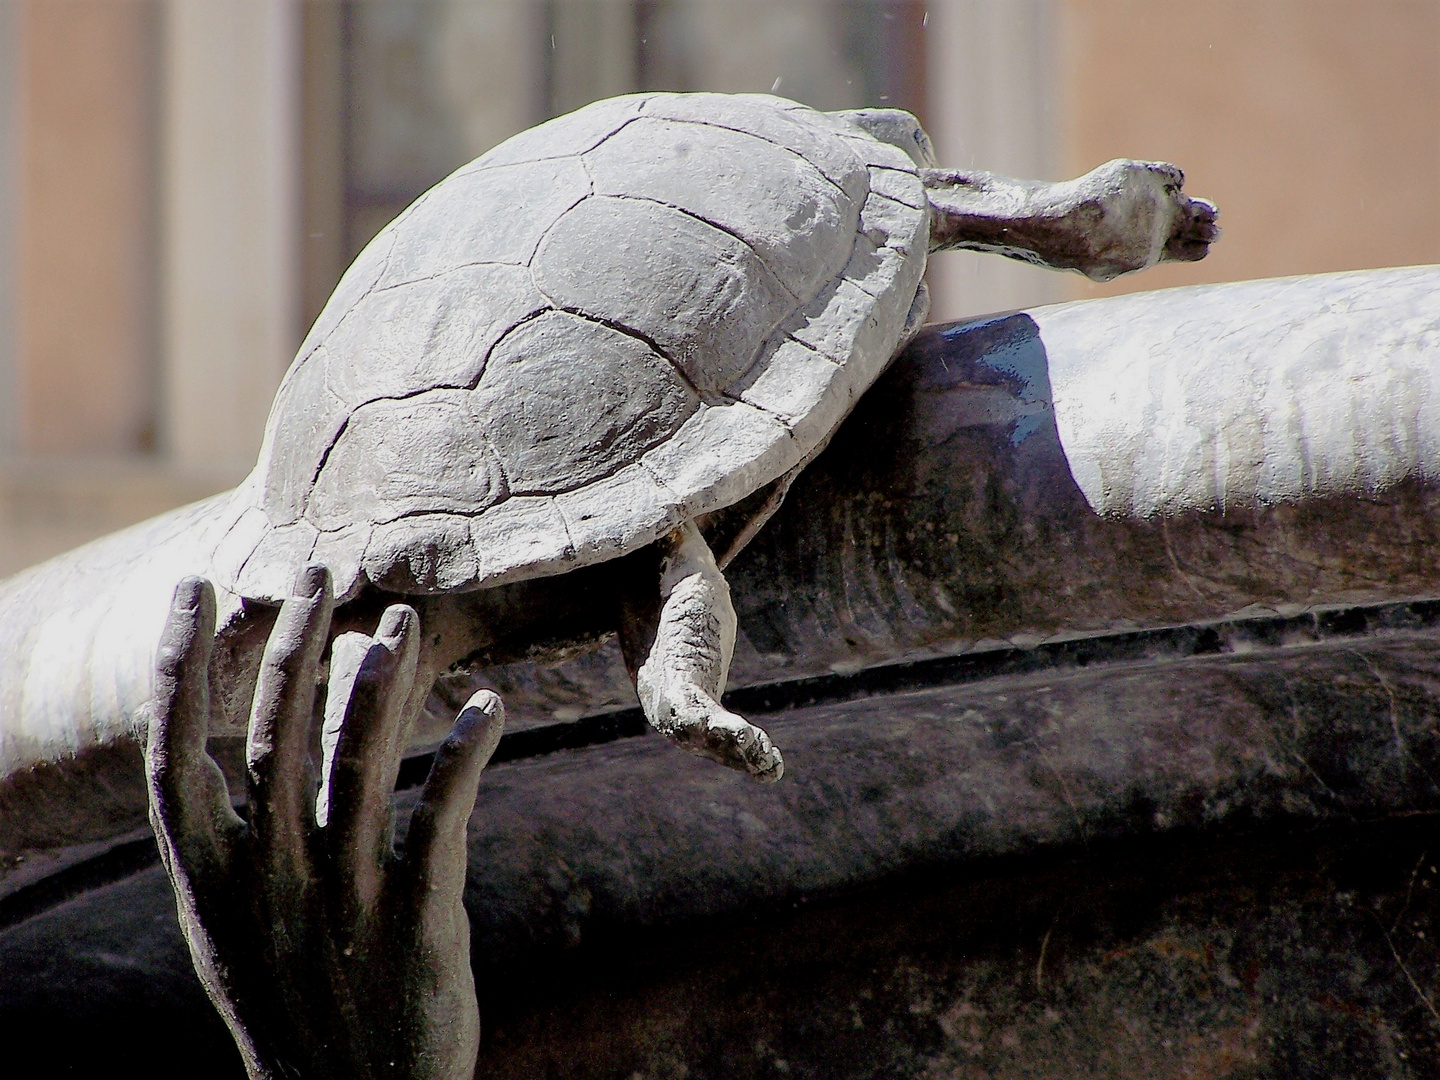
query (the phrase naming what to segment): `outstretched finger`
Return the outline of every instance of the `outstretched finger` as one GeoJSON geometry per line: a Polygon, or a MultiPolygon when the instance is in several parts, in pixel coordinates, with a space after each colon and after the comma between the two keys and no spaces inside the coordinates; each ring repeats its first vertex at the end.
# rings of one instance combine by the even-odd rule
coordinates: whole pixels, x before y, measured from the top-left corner
{"type": "Polygon", "coordinates": [[[320,662],[325,647],[334,605],[329,572],[323,565],[306,566],[298,576],[294,596],[284,601],[266,646],[255,691],[247,737],[247,764],[249,780],[250,829],[258,844],[259,855],[273,874],[288,865],[293,869],[304,856],[306,839],[312,819],[307,801],[309,790],[309,744],[320,662]]]}
{"type": "Polygon", "coordinates": [[[213,645],[216,603],[212,585],[200,577],[187,577],[177,586],[156,656],[154,711],[147,739],[146,764],[152,822],[168,862],[177,861],[188,876],[200,873],[223,857],[228,836],[241,822],[231,808],[224,777],[206,751],[209,713],[208,665],[213,645]]]}
{"type": "Polygon", "coordinates": [[[417,613],[409,606],[395,605],[386,610],[374,640],[353,634],[342,635],[332,649],[332,672],[322,739],[325,759],[320,818],[341,880],[354,890],[354,899],[365,907],[378,896],[383,870],[392,849],[392,796],[400,758],[400,737],[416,670],[419,630],[417,613]]]}
{"type": "Polygon", "coordinates": [[[466,826],[474,808],[481,774],[499,743],[506,713],[500,698],[491,690],[482,690],[473,695],[460,714],[450,735],[437,751],[419,801],[412,815],[405,847],[405,862],[417,905],[422,908],[435,901],[443,903],[459,900],[466,873],[466,826]]]}

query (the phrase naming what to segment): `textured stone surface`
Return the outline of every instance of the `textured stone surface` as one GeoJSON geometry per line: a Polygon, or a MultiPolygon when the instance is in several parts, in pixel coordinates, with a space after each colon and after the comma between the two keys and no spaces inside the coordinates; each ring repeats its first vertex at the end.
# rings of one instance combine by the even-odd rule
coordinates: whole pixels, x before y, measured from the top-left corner
{"type": "Polygon", "coordinates": [[[368,522],[356,522],[331,531],[321,532],[311,553],[311,559],[330,567],[335,579],[358,583],[363,580],[361,573],[361,561],[368,546],[369,538],[375,527],[368,522]]]}
{"type": "Polygon", "coordinates": [[[576,155],[591,149],[621,129],[642,112],[647,95],[633,95],[595,102],[564,116],[557,117],[508,139],[459,171],[463,173],[486,170],[502,166],[576,155]]]}
{"type": "Polygon", "coordinates": [[[492,958],[542,945],[559,951],[615,920],[657,928],[747,908],[783,909],[800,896],[819,896],[915,869],[1069,846],[1079,849],[1127,836],[1171,834],[1178,845],[1198,829],[1295,821],[1334,822],[1440,809],[1432,681],[1439,669],[1433,634],[1394,634],[1235,655],[1042,672],[770,714],[754,709],[787,750],[787,782],[765,789],[690,761],[675,768],[659,742],[642,738],[536,759],[495,775],[482,793],[471,851],[476,874],[472,904],[494,928],[476,934],[477,950],[492,958]],[[558,853],[592,897],[589,910],[565,920],[548,895],[546,868],[558,853]]]}
{"type": "MultiPolygon", "coordinates": [[[[476,165],[413,205],[364,253],[320,324],[324,340],[347,343],[342,357],[311,338],[262,456],[260,471],[228,497],[96,545],[6,585],[6,643],[15,645],[0,688],[5,788],[20,784],[28,768],[68,761],[76,775],[146,723],[158,617],[177,574],[213,575],[221,582],[220,641],[213,658],[212,732],[234,734],[247,716],[259,650],[294,561],[321,557],[338,571],[346,626],[360,627],[382,600],[373,585],[412,592],[430,627],[422,651],[425,677],[447,669],[564,653],[610,634],[637,581],[654,582],[653,540],[693,517],[727,543],[747,535],[743,516],[773,507],[774,482],[815,451],[923,315],[921,243],[930,214],[880,195],[846,266],[857,280],[832,291],[839,310],[799,309],[788,329],[827,341],[841,376],[807,363],[784,392],[790,403],[806,401],[804,377],[824,379],[804,416],[782,415],[718,395],[642,456],[553,499],[507,494],[499,465],[464,385],[369,400],[337,425],[333,401],[323,394],[315,416],[299,384],[309,379],[357,397],[412,387],[426,378],[425,350],[439,341],[435,370],[458,383],[484,377],[483,343],[534,306],[516,263],[465,262],[466,253],[515,260],[575,195],[585,199],[570,155],[533,160],[536,183],[556,196],[521,222],[497,221],[492,235],[467,216],[529,169],[520,163],[476,165]],[[499,310],[493,320],[466,307],[482,273],[522,312],[499,310]],[[460,284],[455,304],[404,288],[417,260],[436,264],[426,283],[441,293],[460,284]],[[318,472],[313,515],[297,523],[293,508],[318,472]],[[355,319],[370,307],[394,325],[369,336],[355,319]],[[297,430],[293,457],[276,436],[294,410],[297,430]],[[345,515],[347,486],[375,513],[345,515]],[[838,355],[847,325],[856,334],[850,355],[838,355]],[[371,378],[394,359],[398,379],[371,378]],[[265,500],[277,490],[282,502],[272,516],[265,500]],[[294,472],[277,486],[273,467],[294,472]]],[[[764,623],[751,623],[738,673],[855,662],[856,656],[954,644],[958,619],[943,587],[934,590],[939,616],[902,594],[900,612],[875,602],[862,635],[850,627],[787,650],[785,619],[773,617],[777,598],[761,585],[750,604],[768,612],[764,623]]],[[[849,148],[865,139],[839,124],[769,98],[697,99],[655,98],[662,111],[714,106],[711,121],[688,115],[674,124],[705,136],[748,116],[760,126],[751,134],[808,155],[852,205],[867,197],[868,173],[849,148]]],[[[791,593],[798,626],[807,628],[806,600],[846,616],[898,574],[929,580],[891,552],[858,543],[845,531],[869,514],[880,538],[895,527],[864,501],[843,490],[817,517],[841,543],[822,581],[802,580],[791,593]]],[[[988,179],[1008,193],[1045,194],[1044,214],[993,216],[963,177],[926,173],[927,192],[943,193],[944,243],[968,242],[968,208],[990,227],[1042,230],[1031,256],[1076,267],[1070,242],[1088,238],[1091,204],[1063,202],[1095,184],[1038,185],[988,179]]],[[[1135,179],[1105,235],[1139,229],[1147,242],[1160,235],[1146,223],[1170,213],[1183,242],[1202,247],[1214,228],[1190,234],[1189,202],[1171,192],[1151,198],[1164,167],[1114,161],[1097,175],[1135,179]]],[[[580,141],[587,153],[644,111],[648,99],[599,117],[580,141]]],[[[686,614],[729,627],[730,613],[709,602],[686,614]]],[[[951,573],[945,558],[918,543],[909,554],[951,573]]],[[[959,412],[997,396],[987,385],[972,400],[962,393],[959,412]]],[[[91,811],[83,792],[74,806],[77,829],[91,811]]],[[[870,476],[872,460],[850,471],[870,476]]]]}
{"type": "Polygon", "coordinates": [[[241,569],[238,578],[242,591],[267,593],[272,590],[289,588],[286,583],[275,579],[287,567],[296,563],[304,564],[309,560],[320,531],[309,522],[303,519],[266,532],[241,569]]]}
{"type": "Polygon", "coordinates": [[[225,501],[234,505],[227,506],[227,521],[217,537],[212,559],[213,570],[225,579],[231,581],[237,580],[244,566],[273,524],[263,510],[252,504],[248,493],[238,489],[225,501]]]}
{"type": "MultiPolygon", "coordinates": [[[[814,349],[796,340],[786,338],[770,346],[785,355],[757,365],[754,373],[731,388],[732,393],[738,392],[741,399],[777,416],[793,430],[818,411],[832,381],[839,376],[842,366],[814,349]]],[[[833,425],[834,417],[821,414],[813,422],[822,427],[833,425]]],[[[813,433],[802,430],[796,433],[799,438],[814,437],[813,433]]]]}
{"type": "Polygon", "coordinates": [[[486,1012],[491,1037],[481,1055],[485,1075],[591,1077],[620,1075],[765,1078],[782,1075],[824,1078],[913,1077],[1155,1080],[1428,1077],[1440,1066],[1431,1003],[1437,968],[1435,886],[1426,831],[1427,823],[1191,843],[1178,850],[1141,842],[1022,870],[1013,864],[937,882],[922,880],[854,902],[807,904],[775,921],[747,919],[707,932],[629,939],[535,972],[568,988],[561,1000],[513,997],[486,1012]]]}
{"type": "MultiPolygon", "coordinates": [[[[1079,306],[1042,336],[1039,321],[1061,314],[1041,312],[927,331],[864,398],[826,451],[800,476],[780,512],[728,572],[741,627],[731,685],[847,669],[908,655],[944,654],[1136,625],[1152,626],[1210,618],[1256,605],[1274,610],[1440,593],[1434,464],[1422,459],[1411,476],[1380,493],[1310,496],[1271,507],[1126,518],[1097,516],[1077,484],[1056,425],[1048,355],[1067,348],[1067,335],[1084,333],[1103,363],[1107,338],[1077,320],[1113,327],[1107,302],[1079,306]]],[[[237,574],[260,540],[237,522],[245,497],[232,495],[159,519],[4,583],[0,604],[12,646],[0,652],[0,704],[7,771],[127,737],[146,698],[163,606],[176,574],[215,572],[212,554],[228,532],[237,574]]],[[[550,499],[516,499],[469,520],[476,558],[487,576],[519,591],[454,599],[461,617],[446,662],[490,649],[501,631],[508,644],[483,662],[500,682],[518,724],[625,702],[625,676],[616,651],[539,675],[503,665],[528,655],[563,623],[599,639],[615,596],[600,577],[554,579],[538,593],[521,586],[528,573],[558,574],[578,566],[563,517],[550,499]],[[535,619],[552,610],[555,626],[535,619]]],[[[355,581],[373,527],[364,522],[318,538],[312,554],[355,581]]],[[[1430,355],[1423,338],[1394,338],[1367,354],[1383,381],[1389,361],[1430,355]]],[[[785,445],[780,423],[757,412],[757,452],[779,454],[785,445]]],[[[718,485],[727,475],[699,453],[671,464],[694,469],[697,483],[718,485]]],[[[1237,330],[1213,307],[1210,321],[1195,332],[1204,341],[1237,330]]],[[[1195,290],[1151,295],[1150,303],[1183,312],[1195,290]]],[[[244,719],[244,681],[217,724],[244,719]]],[[[1374,272],[1433,283],[1436,270],[1374,272]]],[[[1355,316],[1403,328],[1406,320],[1359,313],[1355,316]]],[[[659,513],[648,521],[657,530],[679,522],[659,513]]]]}
{"type": "Polygon", "coordinates": [[[273,524],[281,527],[301,517],[315,477],[315,470],[283,467],[281,463],[289,461],[321,462],[349,419],[351,407],[330,389],[328,383],[329,353],[320,345],[292,367],[277,393],[277,405],[272,414],[287,417],[288,423],[272,426],[256,472],[265,478],[264,509],[273,524]]]}
{"type": "Polygon", "coordinates": [[[792,149],[817,167],[829,180],[855,203],[861,202],[869,189],[868,168],[855,151],[855,145],[837,134],[828,122],[818,117],[812,121],[809,109],[794,110],[783,107],[792,103],[762,95],[678,94],[656,94],[644,104],[646,115],[734,129],[792,149]]]}
{"type": "Polygon", "coordinates": [[[471,536],[478,555],[484,562],[481,571],[487,578],[500,582],[515,580],[532,567],[541,567],[556,573],[575,562],[575,549],[568,532],[567,524],[551,496],[518,496],[507,500],[488,513],[470,521],[471,536]]]}
{"type": "Polygon", "coordinates": [[[790,333],[794,338],[815,351],[833,359],[846,353],[845,342],[862,334],[872,338],[884,332],[871,313],[873,297],[852,282],[843,279],[827,287],[790,333]]]}
{"type": "Polygon", "coordinates": [[[395,232],[411,212],[407,209],[374,237],[346,270],[297,352],[297,358],[305,358],[328,337],[350,314],[358,302],[373,289],[387,266],[390,252],[395,240],[395,232]]]}
{"type": "MultiPolygon", "coordinates": [[[[40,762],[57,762],[134,737],[137,710],[151,695],[156,645],[174,576],[202,569],[237,516],[232,494],[216,496],[136,526],[76,550],[74,559],[45,564],[6,580],[1,603],[7,636],[0,660],[0,772],[12,778],[40,762]]],[[[78,798],[73,791],[56,795],[74,805],[78,798]]]]}
{"type": "Polygon", "coordinates": [[[871,295],[883,294],[897,277],[907,273],[906,260],[900,250],[890,245],[876,245],[866,235],[857,235],[843,279],[871,295]]]}
{"type": "MultiPolygon", "coordinates": [[[[1152,383],[1138,367],[1113,383],[1086,379],[1071,334],[1083,336],[1098,361],[1131,323],[1099,318],[1110,306],[1087,303],[926,332],[867,395],[826,452],[801,474],[783,507],[730,570],[741,628],[736,677],[784,669],[807,673],[866,663],[910,649],[960,650],[1002,641],[1031,641],[1128,625],[1164,625],[1258,606],[1286,611],[1312,605],[1440,593],[1433,552],[1440,543],[1433,464],[1398,465],[1407,477],[1382,489],[1336,490],[1319,474],[1283,503],[1184,510],[1173,503],[1154,515],[1097,515],[1075,469],[1098,442],[1087,425],[1064,435],[1064,391],[1053,385],[1056,354],[1067,356],[1069,394],[1102,402],[1152,383]]],[[[1342,334],[1365,341],[1363,354],[1337,343],[1338,354],[1381,366],[1373,381],[1384,387],[1435,367],[1435,344],[1423,320],[1411,321],[1402,310],[1342,334]]],[[[1234,334],[1206,288],[1154,294],[1192,333],[1152,356],[1156,386],[1174,385],[1166,373],[1189,370],[1191,350],[1234,334]],[[1205,324],[1187,319],[1193,301],[1208,313],[1205,324]]],[[[1344,383],[1355,401],[1324,435],[1338,446],[1362,445],[1378,429],[1367,381],[1344,383]]],[[[1434,268],[1375,272],[1383,280],[1401,280],[1422,311],[1434,302],[1434,268]]],[[[1210,421],[1198,411],[1163,411],[1157,401],[1147,439],[1210,421]]],[[[1263,406],[1237,377],[1224,409],[1266,423],[1263,406]]],[[[1358,287],[1351,274],[1311,279],[1308,288],[1345,295],[1358,287]]],[[[1378,465],[1430,453],[1398,440],[1383,461],[1378,439],[1369,458],[1378,465]]],[[[1198,461],[1166,476],[1208,485],[1215,475],[1198,461]]],[[[1255,372],[1268,371],[1275,353],[1263,348],[1252,355],[1255,372]]],[[[1415,414],[1400,410],[1384,424],[1408,425],[1415,414]]]]}
{"type": "MultiPolygon", "coordinates": [[[[1130,518],[1098,517],[1076,483],[1056,422],[1048,355],[1064,348],[1074,324],[1041,331],[1044,312],[926,330],[864,397],[826,450],[797,479],[781,509],[727,571],[741,626],[731,685],[844,670],[908,655],[948,655],[1137,626],[1161,626],[1245,610],[1293,613],[1311,606],[1440,594],[1435,551],[1440,538],[1432,465],[1382,492],[1305,496],[1276,506],[1130,518]]],[[[612,648],[543,673],[509,666],[489,671],[510,701],[512,722],[534,722],[632,702],[618,651],[612,648]]],[[[1101,356],[1105,303],[1068,308],[1097,322],[1092,345],[1101,356]]],[[[1402,365],[1429,347],[1423,337],[1388,344],[1402,365]]],[[[1183,310],[1193,291],[1176,289],[1151,299],[1183,310]]],[[[1220,316],[1196,335],[1205,340],[1228,333],[1220,316]]],[[[1434,282],[1431,268],[1391,272],[1434,282]]],[[[1384,365],[1383,352],[1370,351],[1371,362],[1384,365]]]]}
{"type": "MultiPolygon", "coordinates": [[[[765,513],[778,489],[770,486],[812,456],[925,313],[920,239],[933,220],[930,246],[990,246],[997,229],[1046,264],[1107,273],[1144,266],[1145,258],[1110,259],[1112,245],[1157,258],[1167,222],[1174,228],[1163,253],[1197,258],[1214,237],[1213,208],[1175,192],[1173,167],[1116,160],[1075,183],[1035,184],[976,174],[923,171],[929,210],[877,197],[876,211],[908,224],[904,234],[858,238],[834,298],[838,310],[797,308],[785,329],[827,342],[840,376],[792,350],[767,355],[804,357],[805,368],[775,382],[777,406],[769,412],[742,399],[761,373],[744,372],[669,438],[564,500],[502,497],[483,434],[466,427],[464,387],[379,398],[340,418],[335,387],[358,396],[415,385],[429,373],[428,345],[402,332],[393,338],[349,324],[387,289],[428,259],[438,292],[466,283],[464,301],[484,274],[495,274],[501,305],[531,305],[516,263],[483,264],[484,258],[520,259],[539,232],[579,199],[592,199],[579,157],[642,115],[674,122],[703,148],[706,131],[748,134],[798,155],[835,185],[836,198],[860,205],[870,192],[870,171],[854,151],[867,141],[837,118],[767,96],[648,95],[602,104],[521,137],[461,171],[404,212],[363,251],[302,349],[291,387],[272,419],[257,472],[231,494],[104,540],[0,586],[0,785],[30,767],[105,751],[145,722],[158,624],[176,577],[209,574],[221,588],[212,724],[218,733],[242,725],[273,602],[311,539],[306,528],[292,528],[301,497],[313,499],[318,532],[309,555],[335,570],[347,618],[363,619],[380,583],[417,589],[437,630],[426,646],[428,670],[503,663],[597,643],[614,630],[621,588],[652,556],[642,549],[689,517],[715,530],[723,551],[765,513]],[[486,208],[533,165],[532,192],[551,191],[525,220],[496,219],[488,234],[486,208]],[[400,342],[404,356],[364,351],[372,342],[400,342]],[[851,326],[853,351],[839,356],[837,326],[851,326]],[[321,345],[335,336],[355,345],[341,357],[321,345]],[[344,514],[344,493],[377,512],[344,514]],[[815,404],[802,417],[784,411],[807,400],[815,404]]],[[[1097,536],[1062,482],[1048,493],[1006,479],[1006,461],[991,462],[997,432],[970,433],[975,460],[936,451],[944,436],[906,434],[906,429],[954,433],[952,418],[912,415],[903,400],[885,452],[901,448],[925,469],[943,461],[954,497],[933,495],[927,476],[894,469],[894,458],[868,452],[845,467],[870,486],[822,489],[810,537],[793,524],[784,541],[816,544],[784,590],[760,579],[735,671],[747,679],[761,673],[857,663],[914,649],[963,647],[977,628],[1034,634],[1036,627],[1167,616],[1175,608],[1213,614],[1266,575],[1258,568],[1270,557],[1308,565],[1300,533],[1268,534],[1257,553],[1241,528],[1229,554],[1243,566],[1234,584],[1168,578],[1151,528],[1128,523],[1097,536]],[[1097,585],[1101,615],[976,588],[975,567],[950,556],[972,529],[982,558],[980,581],[1004,580],[1019,567],[1045,589],[1034,597],[1067,597],[1065,573],[1071,567],[1034,538],[1053,526],[1093,545],[1100,563],[1118,553],[1156,571],[1156,590],[1124,602],[1097,585]],[[976,515],[991,492],[1013,494],[1024,505],[976,515]],[[1176,603],[1176,580],[1198,598],[1192,608],[1176,603]],[[911,490],[908,508],[875,492],[911,490]],[[1026,513],[1038,508],[1046,524],[1030,530],[1026,513]]],[[[459,383],[476,376],[483,342],[510,318],[525,319],[508,308],[493,319],[465,305],[426,301],[397,314],[414,315],[448,345],[433,370],[459,383]]],[[[1430,474],[1423,458],[1395,491],[1401,500],[1326,506],[1320,532],[1353,513],[1374,549],[1379,519],[1427,536],[1421,493],[1430,474]]],[[[945,400],[964,426],[994,406],[1033,430],[1041,396],[1026,390],[1018,404],[983,379],[945,400]]],[[[1400,571],[1383,535],[1375,590],[1431,580],[1409,565],[1400,571]]],[[[1292,573],[1271,593],[1314,601],[1334,598],[1344,573],[1306,591],[1292,573]]],[[[888,139],[919,131],[896,113],[864,121],[888,139]]],[[[1403,336],[1379,341],[1374,362],[1382,366],[1417,340],[1403,336]]],[[[866,155],[892,162],[877,190],[911,170],[884,149],[866,155]]],[[[1041,462],[1047,477],[1063,477],[1052,454],[1041,462]]],[[[1303,518],[1308,511],[1285,504],[1281,511],[1303,518]]]]}
{"type": "Polygon", "coordinates": [[[927,209],[928,203],[922,182],[913,170],[873,167],[870,171],[870,186],[872,194],[881,195],[917,209],[927,209]]]}
{"type": "Polygon", "coordinates": [[[591,193],[591,182],[579,159],[570,157],[459,174],[428,191],[408,212],[402,225],[397,227],[386,270],[378,287],[425,279],[461,266],[484,262],[527,265],[545,231],[567,210],[591,193]]]}
{"type": "Polygon", "coordinates": [[[915,209],[901,202],[872,192],[863,205],[860,220],[860,230],[876,247],[891,246],[906,254],[914,254],[925,247],[926,230],[916,229],[915,209]]]}
{"type": "Polygon", "coordinates": [[[603,480],[556,496],[555,506],[563,518],[571,546],[568,556],[581,564],[622,554],[636,533],[658,537],[677,527],[682,521],[682,511],[677,508],[674,488],[661,482],[653,469],[643,462],[627,466],[603,480]],[[626,508],[623,517],[615,512],[618,505],[626,508]]]}
{"type": "Polygon", "coordinates": [[[478,556],[471,537],[470,520],[457,515],[437,514],[417,514],[375,526],[365,546],[362,567],[382,588],[401,594],[444,592],[471,582],[479,571],[478,556]]]}
{"type": "Polygon", "coordinates": [[[674,437],[646,454],[644,464],[667,489],[685,496],[680,504],[690,517],[702,512],[704,507],[728,505],[772,478],[782,474],[799,459],[800,453],[787,428],[777,418],[743,401],[704,406],[674,437]]]}

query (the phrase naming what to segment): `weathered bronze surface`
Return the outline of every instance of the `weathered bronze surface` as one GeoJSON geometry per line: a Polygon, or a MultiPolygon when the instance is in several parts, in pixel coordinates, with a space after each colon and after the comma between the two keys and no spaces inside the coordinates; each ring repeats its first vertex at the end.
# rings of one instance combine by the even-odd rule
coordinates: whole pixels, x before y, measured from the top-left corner
{"type": "MultiPolygon", "coordinates": [[[[471,823],[468,896],[484,1030],[480,1075],[582,1077],[1430,1077],[1440,1070],[1440,953],[1435,949],[1440,763],[1436,710],[1440,616],[1437,592],[1435,488],[1413,479],[1380,493],[1142,521],[1097,517],[1071,479],[1040,378],[1046,359],[1026,315],[933,330],[893,365],[729,572],[742,631],[733,706],[760,718],[788,750],[785,782],[764,789],[635,736],[637,716],[519,731],[502,744],[471,823]]],[[[0,1029],[79,1069],[101,1069],[162,1026],[180,1030],[151,1056],[154,1077],[240,1067],[191,972],[165,878],[134,841],[102,855],[0,900],[0,1029]],[[66,1037],[79,1025],[93,1035],[94,1052],[66,1037]]],[[[502,689],[535,724],[556,708],[606,702],[604,658],[502,689]]],[[[102,827],[120,832],[135,796],[121,781],[134,761],[82,775],[117,778],[102,827]]],[[[67,781],[58,771],[28,781],[62,796],[67,781]]],[[[575,614],[614,599],[580,589],[575,614]]]]}
{"type": "MultiPolygon", "coordinates": [[[[864,697],[864,677],[848,683],[852,698],[765,717],[794,753],[785,784],[760,789],[700,761],[678,759],[655,737],[626,739],[509,762],[491,768],[471,828],[468,896],[478,985],[487,1025],[480,1076],[1426,1076],[1437,1066],[1434,823],[1440,810],[1440,735],[1432,695],[1440,677],[1433,630],[1366,629],[1141,661],[1093,662],[864,697]]],[[[0,1027],[38,1029],[78,1014],[115,1033],[111,1048],[141,1037],[123,1026],[188,1015],[186,1052],[234,1060],[224,1032],[204,1018],[166,884],[156,869],[85,893],[0,933],[0,1027]]]]}

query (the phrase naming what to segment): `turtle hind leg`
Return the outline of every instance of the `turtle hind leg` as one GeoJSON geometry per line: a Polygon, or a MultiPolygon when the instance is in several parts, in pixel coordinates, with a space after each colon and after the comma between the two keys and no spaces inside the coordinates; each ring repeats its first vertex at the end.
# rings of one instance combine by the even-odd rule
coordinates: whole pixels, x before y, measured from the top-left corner
{"type": "Polygon", "coordinates": [[[748,773],[762,781],[778,780],[784,772],[781,754],[764,731],[723,708],[719,701],[728,674],[736,633],[736,619],[727,584],[697,526],[691,521],[660,542],[659,591],[653,577],[638,586],[622,615],[620,638],[648,723],[685,750],[748,773]]]}

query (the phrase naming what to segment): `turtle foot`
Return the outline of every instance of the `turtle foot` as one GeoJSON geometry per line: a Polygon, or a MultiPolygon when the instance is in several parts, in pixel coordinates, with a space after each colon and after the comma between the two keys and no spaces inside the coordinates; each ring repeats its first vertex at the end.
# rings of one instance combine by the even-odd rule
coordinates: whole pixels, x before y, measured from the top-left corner
{"type": "Polygon", "coordinates": [[[783,756],[766,731],[720,706],[696,687],[690,686],[655,710],[658,715],[650,717],[652,725],[686,751],[748,774],[763,783],[778,781],[784,774],[783,756]]]}
{"type": "Polygon", "coordinates": [[[639,604],[642,615],[622,622],[621,640],[635,676],[637,693],[650,726],[689,752],[748,773],[764,783],[780,779],[784,769],[781,755],[766,732],[720,705],[735,639],[736,619],[726,582],[698,528],[691,521],[663,540],[660,587],[652,602],[639,604]],[[648,627],[647,609],[655,612],[655,622],[648,627]]]}

